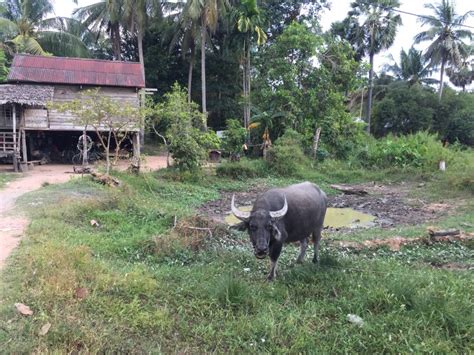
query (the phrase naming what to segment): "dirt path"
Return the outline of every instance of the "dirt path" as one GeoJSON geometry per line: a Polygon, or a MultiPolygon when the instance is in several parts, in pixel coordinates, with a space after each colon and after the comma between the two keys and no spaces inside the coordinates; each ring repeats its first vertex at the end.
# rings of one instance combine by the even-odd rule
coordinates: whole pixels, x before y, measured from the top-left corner
{"type": "Polygon", "coordinates": [[[45,183],[55,184],[66,182],[71,178],[72,172],[72,167],[64,165],[45,165],[36,167],[35,169],[8,183],[6,187],[0,190],[0,270],[3,266],[6,259],[15,247],[19,244],[20,239],[28,225],[29,221],[24,215],[13,210],[17,198],[24,194],[38,189],[45,183]]]}
{"type": "MultiPolygon", "coordinates": [[[[33,170],[21,175],[20,177],[10,182],[2,189],[0,189],[0,270],[4,265],[6,260],[11,253],[18,245],[29,223],[28,218],[19,212],[14,210],[15,203],[18,198],[24,194],[41,188],[44,183],[55,184],[63,183],[68,181],[74,176],[73,171],[73,167],[69,165],[59,165],[47,164],[49,165],[36,166],[33,170]]],[[[142,170],[147,171],[155,170],[166,167],[166,157],[160,156],[151,156],[147,158],[142,170]]],[[[0,168],[0,173],[10,171],[10,166],[1,165],[0,168]]],[[[125,162],[119,165],[119,170],[124,170],[129,166],[125,162]]]]}

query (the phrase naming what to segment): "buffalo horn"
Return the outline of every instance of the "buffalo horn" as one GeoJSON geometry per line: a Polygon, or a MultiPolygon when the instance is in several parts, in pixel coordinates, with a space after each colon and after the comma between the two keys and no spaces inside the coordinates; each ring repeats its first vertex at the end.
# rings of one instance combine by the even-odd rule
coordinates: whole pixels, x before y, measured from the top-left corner
{"type": "Polygon", "coordinates": [[[288,208],[287,200],[285,196],[284,204],[283,208],[277,211],[271,211],[269,212],[271,217],[273,220],[277,220],[282,218],[286,215],[288,208]]]}
{"type": "Polygon", "coordinates": [[[235,195],[232,196],[231,206],[232,212],[236,218],[237,218],[242,221],[246,222],[249,220],[250,216],[250,212],[245,212],[240,210],[235,206],[235,202],[234,201],[235,195]]]}

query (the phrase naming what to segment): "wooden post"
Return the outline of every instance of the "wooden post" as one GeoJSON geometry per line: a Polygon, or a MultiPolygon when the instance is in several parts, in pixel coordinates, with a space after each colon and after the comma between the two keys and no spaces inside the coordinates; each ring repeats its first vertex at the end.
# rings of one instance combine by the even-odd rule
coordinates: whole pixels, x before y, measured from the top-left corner
{"type": "Polygon", "coordinates": [[[138,159],[140,159],[140,149],[141,151],[140,142],[140,136],[141,134],[137,132],[136,131],[133,135],[132,139],[133,141],[133,156],[138,159]]]}
{"type": "Polygon", "coordinates": [[[140,132],[135,132],[132,137],[133,149],[133,156],[131,160],[131,163],[129,168],[131,172],[138,174],[140,171],[140,136],[140,132]]]}
{"type": "Polygon", "coordinates": [[[21,123],[21,127],[22,147],[22,156],[24,165],[26,170],[28,170],[28,166],[27,165],[28,161],[27,152],[26,138],[26,134],[25,125],[26,127],[24,111],[22,109],[22,112],[21,117],[22,115],[21,123]]]}
{"type": "Polygon", "coordinates": [[[21,135],[22,139],[22,153],[23,163],[22,168],[24,171],[28,171],[28,164],[27,153],[26,136],[26,132],[24,128],[23,127],[21,135]]]}
{"type": "Polygon", "coordinates": [[[16,105],[12,103],[12,116],[13,144],[13,157],[14,171],[18,173],[18,162],[17,158],[18,158],[17,152],[17,148],[16,129],[16,105]]]}
{"type": "Polygon", "coordinates": [[[82,166],[84,166],[84,167],[88,165],[88,157],[87,138],[87,126],[85,126],[82,137],[83,149],[82,153],[83,157],[82,166]]]}

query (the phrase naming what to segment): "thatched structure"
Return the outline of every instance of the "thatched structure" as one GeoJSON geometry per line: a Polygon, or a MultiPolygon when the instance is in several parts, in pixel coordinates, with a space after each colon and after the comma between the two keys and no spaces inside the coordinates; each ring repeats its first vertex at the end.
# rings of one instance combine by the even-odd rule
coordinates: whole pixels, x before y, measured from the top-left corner
{"type": "Polygon", "coordinates": [[[45,86],[22,84],[7,84],[3,85],[0,85],[0,105],[11,104],[16,104],[32,106],[44,106],[53,99],[54,90],[54,86],[45,86]]]}
{"type": "MultiPolygon", "coordinates": [[[[0,160],[13,158],[15,169],[26,168],[31,160],[71,163],[71,155],[77,154],[78,139],[84,132],[91,137],[97,137],[93,127],[85,126],[80,119],[69,112],[62,112],[49,108],[48,103],[62,104],[80,98],[83,90],[99,88],[99,94],[132,106],[139,107],[145,85],[145,81],[139,63],[76,58],[69,58],[16,54],[7,79],[9,84],[0,85],[0,160]]],[[[139,127],[127,127],[135,154],[139,153],[139,127]]],[[[97,128],[100,132],[108,132],[109,128],[104,125],[97,128]]]]}

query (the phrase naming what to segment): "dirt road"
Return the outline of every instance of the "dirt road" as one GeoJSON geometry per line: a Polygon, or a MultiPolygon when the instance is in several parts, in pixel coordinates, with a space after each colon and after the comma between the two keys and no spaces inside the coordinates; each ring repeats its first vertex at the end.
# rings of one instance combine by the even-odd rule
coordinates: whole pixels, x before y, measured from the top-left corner
{"type": "MultiPolygon", "coordinates": [[[[39,189],[44,183],[55,184],[66,182],[74,176],[73,171],[73,167],[69,165],[59,165],[47,164],[49,165],[36,166],[33,170],[23,174],[18,178],[7,184],[5,188],[0,189],[0,269],[3,267],[7,258],[19,243],[27,227],[29,222],[28,218],[18,211],[14,210],[15,202],[21,195],[39,189]]],[[[166,157],[158,156],[149,156],[142,168],[143,171],[148,171],[155,170],[166,167],[166,157]]],[[[0,168],[0,173],[10,171],[10,166],[1,165],[0,168]]],[[[118,168],[124,170],[129,166],[125,163],[121,163],[118,168]]]]}

